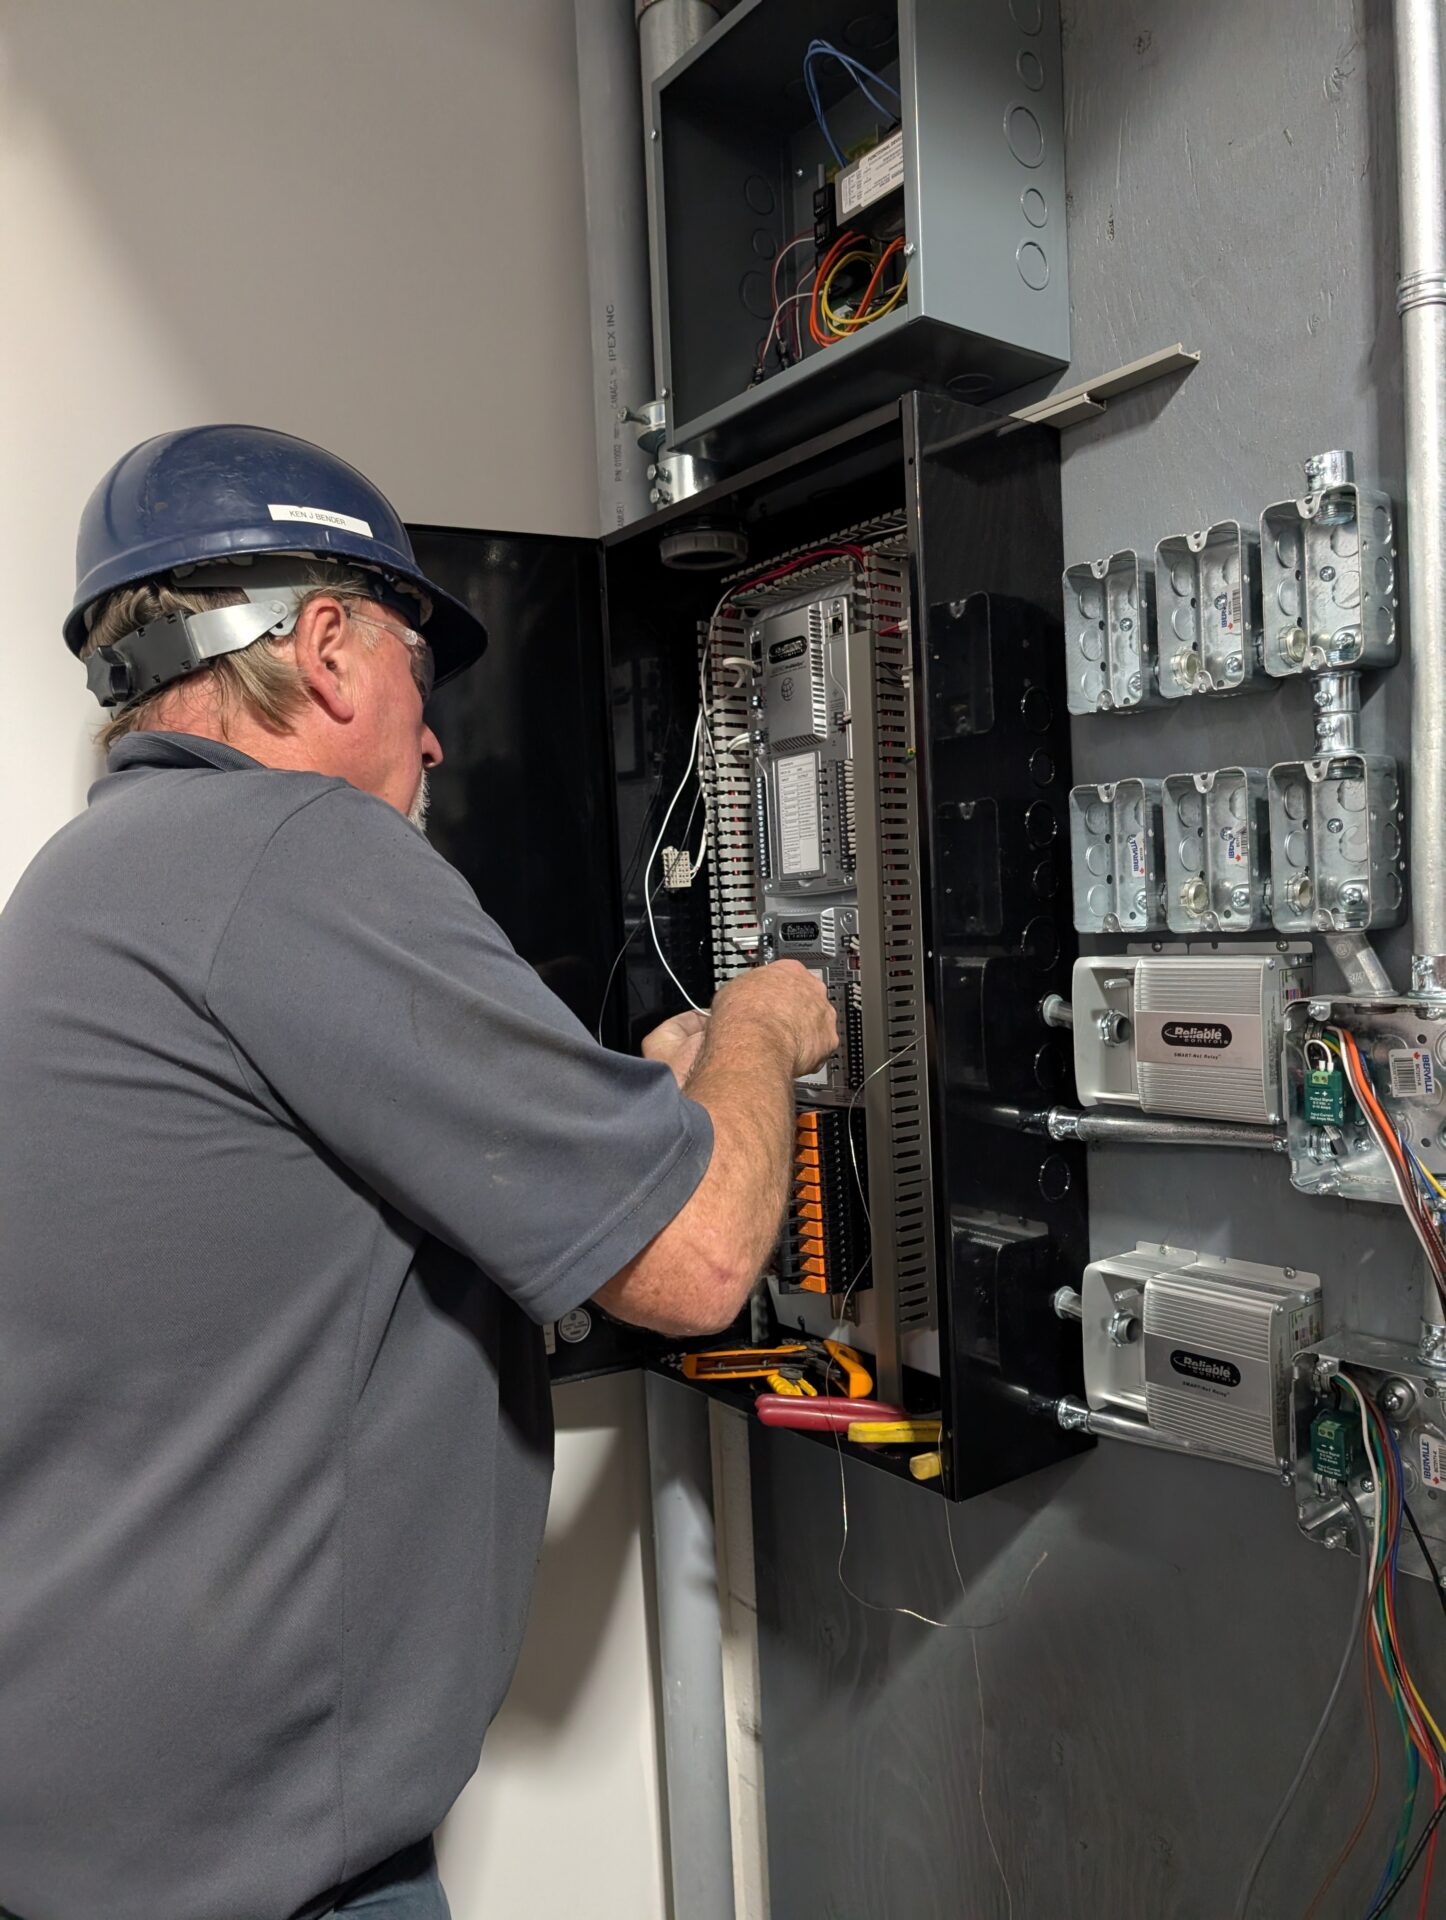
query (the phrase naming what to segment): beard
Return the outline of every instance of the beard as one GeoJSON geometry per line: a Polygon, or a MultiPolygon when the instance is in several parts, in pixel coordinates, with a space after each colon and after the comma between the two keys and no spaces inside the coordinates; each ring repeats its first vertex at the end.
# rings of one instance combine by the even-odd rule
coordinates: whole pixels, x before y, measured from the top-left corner
{"type": "Polygon", "coordinates": [[[430,793],[427,772],[422,772],[415,795],[407,814],[408,820],[418,832],[425,836],[427,819],[430,802],[430,793]]]}

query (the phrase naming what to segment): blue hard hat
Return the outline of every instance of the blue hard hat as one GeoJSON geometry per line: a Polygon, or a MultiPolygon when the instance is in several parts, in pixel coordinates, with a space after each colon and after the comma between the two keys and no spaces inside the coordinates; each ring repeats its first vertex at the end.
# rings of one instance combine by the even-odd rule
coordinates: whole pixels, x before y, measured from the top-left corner
{"type": "Polygon", "coordinates": [[[415,588],[433,603],[424,630],[436,663],[438,684],[472,664],[486,648],[486,629],[473,612],[420,571],[405,526],[384,495],[350,464],[297,437],[259,427],[213,424],[154,436],[127,453],[99,483],[82,512],[77,538],[75,599],[64,625],[65,642],[78,656],[87,636],[87,610],[118,589],[186,567],[244,557],[298,552],[358,564],[380,573],[386,586],[415,588]]]}

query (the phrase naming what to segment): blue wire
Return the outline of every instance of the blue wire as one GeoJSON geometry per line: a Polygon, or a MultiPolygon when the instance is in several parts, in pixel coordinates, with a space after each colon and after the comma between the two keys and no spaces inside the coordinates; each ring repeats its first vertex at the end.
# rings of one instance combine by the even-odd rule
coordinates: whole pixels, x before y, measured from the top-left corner
{"type": "Polygon", "coordinates": [[[805,83],[816,120],[838,165],[846,164],[845,157],[834,138],[828,124],[819,93],[814,67],[818,58],[831,57],[840,63],[871,106],[882,115],[893,117],[892,110],[877,98],[866,83],[871,80],[897,100],[901,101],[900,91],[879,74],[825,40],[814,39],[806,50],[803,66],[805,83]]]}

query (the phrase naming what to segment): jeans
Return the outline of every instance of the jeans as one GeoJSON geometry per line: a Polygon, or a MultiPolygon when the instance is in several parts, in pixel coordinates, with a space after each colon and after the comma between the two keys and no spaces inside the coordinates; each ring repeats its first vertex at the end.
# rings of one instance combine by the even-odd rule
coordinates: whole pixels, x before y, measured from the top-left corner
{"type": "Polygon", "coordinates": [[[348,1894],[342,1905],[332,1910],[337,1916],[363,1916],[365,1920],[450,1920],[450,1909],[437,1872],[433,1846],[430,1840],[395,1856],[380,1869],[374,1882],[348,1894]]]}

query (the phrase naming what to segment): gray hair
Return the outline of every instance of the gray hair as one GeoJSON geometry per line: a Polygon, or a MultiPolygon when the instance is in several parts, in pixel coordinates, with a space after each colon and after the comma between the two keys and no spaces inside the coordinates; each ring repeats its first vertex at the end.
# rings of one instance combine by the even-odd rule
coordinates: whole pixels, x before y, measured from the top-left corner
{"type": "MultiPolygon", "coordinates": [[[[220,656],[186,682],[195,686],[203,677],[215,694],[223,728],[234,713],[244,713],[275,731],[285,731],[305,707],[305,683],[285,648],[289,639],[264,636],[246,648],[220,656]]],[[[243,592],[183,590],[167,575],[118,590],[96,605],[89,618],[89,632],[79,657],[87,660],[99,647],[112,645],[137,628],[172,612],[203,612],[244,603],[243,592]]],[[[349,603],[371,599],[376,585],[364,569],[308,559],[297,561],[296,583],[307,589],[302,604],[324,592],[349,603]]],[[[177,684],[173,682],[146,694],[110,714],[95,736],[103,752],[121,738],[144,727],[155,707],[177,684]]]]}

